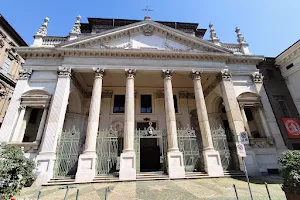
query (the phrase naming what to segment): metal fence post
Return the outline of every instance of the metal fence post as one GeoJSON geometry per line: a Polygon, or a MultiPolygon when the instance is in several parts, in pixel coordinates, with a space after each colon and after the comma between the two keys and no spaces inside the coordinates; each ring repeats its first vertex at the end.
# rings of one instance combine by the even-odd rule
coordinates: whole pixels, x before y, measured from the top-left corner
{"type": "Polygon", "coordinates": [[[269,200],[271,200],[271,199],[268,187],[267,183],[265,181],[265,186],[268,194],[269,200]]]}
{"type": "Polygon", "coordinates": [[[76,196],[76,200],[80,199],[79,198],[79,189],[77,189],[76,196]]]}
{"type": "Polygon", "coordinates": [[[234,189],[236,197],[237,200],[239,199],[238,196],[235,184],[233,184],[234,189]]]}
{"type": "Polygon", "coordinates": [[[41,190],[39,190],[37,198],[37,200],[39,200],[41,195],[41,190]]]}

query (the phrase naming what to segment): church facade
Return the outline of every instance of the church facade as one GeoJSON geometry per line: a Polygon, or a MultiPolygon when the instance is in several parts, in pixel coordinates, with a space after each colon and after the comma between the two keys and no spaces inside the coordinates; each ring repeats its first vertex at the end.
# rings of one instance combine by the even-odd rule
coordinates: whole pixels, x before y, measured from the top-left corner
{"type": "Polygon", "coordinates": [[[19,54],[26,60],[2,126],[0,132],[0,140],[16,146],[23,147],[27,156],[35,160],[37,164],[38,184],[46,183],[54,178],[70,178],[76,182],[92,182],[95,178],[115,175],[121,180],[134,180],[143,172],[164,172],[170,179],[183,178],[188,174],[201,172],[212,177],[220,177],[231,171],[244,170],[243,161],[237,156],[235,144],[242,136],[245,140],[247,156],[245,160],[249,174],[256,176],[279,169],[277,157],[286,148],[263,85],[263,77],[255,66],[265,58],[251,54],[239,28],[236,29],[238,44],[222,43],[210,23],[210,40],[202,39],[207,29],[198,29],[197,23],[156,22],[147,17],[143,21],[89,18],[87,23],[82,23],[79,15],[70,33],[67,37],[47,36],[48,17],[37,33],[32,46],[18,48],[19,54]],[[248,138],[244,138],[246,131],[248,138]]]}

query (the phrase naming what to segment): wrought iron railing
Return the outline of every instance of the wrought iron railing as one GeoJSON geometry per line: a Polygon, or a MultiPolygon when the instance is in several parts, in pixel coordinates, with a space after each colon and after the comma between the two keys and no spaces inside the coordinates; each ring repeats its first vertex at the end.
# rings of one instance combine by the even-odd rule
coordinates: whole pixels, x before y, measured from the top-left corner
{"type": "Polygon", "coordinates": [[[114,129],[111,125],[110,129],[105,129],[99,132],[97,138],[97,146],[96,150],[97,156],[97,166],[96,164],[97,175],[107,175],[117,171],[118,155],[118,141],[119,133],[117,129],[114,129]]]}
{"type": "Polygon", "coordinates": [[[199,149],[199,142],[197,139],[196,133],[194,129],[188,126],[185,128],[179,128],[177,131],[178,142],[179,150],[183,153],[183,157],[185,169],[185,171],[193,172],[194,171],[200,171],[200,168],[203,162],[201,149],[199,149]]]}
{"type": "Polygon", "coordinates": [[[54,177],[58,178],[59,177],[65,178],[66,177],[74,177],[76,173],[78,164],[78,159],[83,149],[83,145],[85,140],[84,134],[82,134],[73,126],[74,127],[70,130],[66,130],[61,133],[57,148],[57,157],[55,165],[54,177]]]}

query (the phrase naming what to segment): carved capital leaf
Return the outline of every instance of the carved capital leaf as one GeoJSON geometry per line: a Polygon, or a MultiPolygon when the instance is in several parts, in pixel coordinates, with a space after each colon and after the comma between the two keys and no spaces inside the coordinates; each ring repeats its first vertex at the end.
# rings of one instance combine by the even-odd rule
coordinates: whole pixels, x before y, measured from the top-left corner
{"type": "Polygon", "coordinates": [[[136,74],[136,69],[125,69],[125,76],[128,78],[135,78],[136,74]]]}
{"type": "Polygon", "coordinates": [[[19,72],[19,79],[21,80],[24,79],[22,80],[26,79],[29,79],[30,78],[32,73],[32,69],[21,69],[19,72]]]}
{"type": "Polygon", "coordinates": [[[217,80],[222,81],[231,81],[232,79],[232,75],[230,71],[228,70],[230,69],[223,69],[217,76],[217,80]]]}
{"type": "Polygon", "coordinates": [[[69,67],[63,67],[61,66],[59,67],[57,72],[59,77],[71,77],[71,68],[69,67]]]}
{"type": "Polygon", "coordinates": [[[95,77],[99,78],[103,78],[106,74],[104,69],[98,68],[93,68],[93,70],[95,73],[95,77]]]}
{"type": "Polygon", "coordinates": [[[252,78],[253,82],[258,83],[262,83],[263,81],[264,76],[261,74],[263,73],[255,72],[252,74],[252,78]]]}
{"type": "Polygon", "coordinates": [[[172,74],[174,73],[174,70],[167,69],[163,69],[162,72],[162,76],[164,79],[167,78],[172,78],[172,74]]]}

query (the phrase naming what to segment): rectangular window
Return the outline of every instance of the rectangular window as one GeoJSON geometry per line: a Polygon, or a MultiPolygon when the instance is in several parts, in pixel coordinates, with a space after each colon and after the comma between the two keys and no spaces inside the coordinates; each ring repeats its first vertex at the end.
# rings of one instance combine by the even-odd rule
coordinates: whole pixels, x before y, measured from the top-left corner
{"type": "Polygon", "coordinates": [[[125,107],[125,95],[114,95],[114,102],[113,113],[124,113],[125,107]]]}
{"type": "Polygon", "coordinates": [[[178,113],[178,106],[177,97],[178,96],[174,95],[173,96],[174,103],[175,113],[178,113]]]}
{"type": "Polygon", "coordinates": [[[284,117],[290,117],[290,113],[287,106],[286,102],[283,100],[278,100],[278,102],[280,106],[284,117]]]}
{"type": "Polygon", "coordinates": [[[143,95],[139,96],[141,97],[141,107],[140,109],[141,113],[152,113],[152,96],[150,95],[143,95]]]}
{"type": "Polygon", "coordinates": [[[2,67],[1,71],[4,73],[8,73],[9,72],[9,68],[12,63],[13,59],[14,58],[10,55],[8,55],[8,56],[5,61],[5,62],[2,67]]]}

